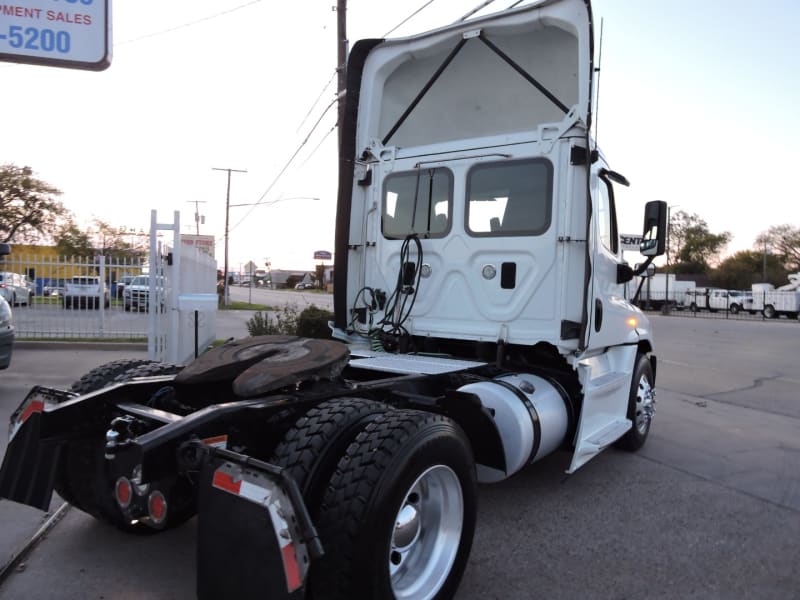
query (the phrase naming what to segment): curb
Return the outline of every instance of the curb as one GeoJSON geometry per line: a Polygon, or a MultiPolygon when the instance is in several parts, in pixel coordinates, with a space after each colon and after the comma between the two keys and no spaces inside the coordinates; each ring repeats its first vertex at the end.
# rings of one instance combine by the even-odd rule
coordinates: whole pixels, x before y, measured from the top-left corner
{"type": "Polygon", "coordinates": [[[44,341],[22,340],[15,340],[13,347],[23,349],[60,349],[83,350],[102,350],[115,351],[124,350],[147,351],[148,346],[146,341],[140,343],[134,342],[110,342],[88,341],[84,342],[80,341],[44,341]]]}

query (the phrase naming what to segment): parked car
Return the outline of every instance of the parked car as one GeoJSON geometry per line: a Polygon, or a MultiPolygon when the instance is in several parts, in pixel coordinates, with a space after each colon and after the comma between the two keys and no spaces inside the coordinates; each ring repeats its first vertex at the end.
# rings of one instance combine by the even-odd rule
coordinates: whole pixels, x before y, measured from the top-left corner
{"type": "Polygon", "coordinates": [[[65,284],[64,279],[46,279],[47,284],[42,286],[42,295],[46,297],[55,296],[62,296],[64,292],[64,286],[65,284]]]}
{"type": "Polygon", "coordinates": [[[129,285],[133,280],[136,276],[122,276],[116,283],[115,297],[119,299],[119,298],[123,298],[124,292],[125,287],[129,285]]]}
{"type": "Polygon", "coordinates": [[[309,289],[313,289],[313,283],[307,282],[300,282],[295,285],[295,289],[298,290],[309,289]]]}
{"type": "Polygon", "coordinates": [[[32,280],[26,275],[22,275],[23,281],[30,293],[30,299],[36,296],[37,292],[37,287],[36,282],[32,280]]]}
{"type": "MultiPolygon", "coordinates": [[[[125,288],[123,294],[123,303],[125,311],[138,310],[148,310],[150,294],[150,275],[141,275],[135,277],[125,288]]],[[[155,293],[156,297],[160,299],[159,304],[159,309],[163,312],[165,305],[165,299],[164,295],[165,281],[163,277],[157,276],[155,293]]]]}
{"type": "Polygon", "coordinates": [[[0,297],[0,370],[5,369],[10,365],[13,347],[14,337],[14,328],[12,322],[12,311],[8,302],[2,297],[0,297]]]}
{"type": "Polygon", "coordinates": [[[728,290],[728,309],[733,314],[737,314],[742,311],[747,311],[751,314],[755,314],[756,310],[753,310],[753,295],[751,291],[728,290]]]}
{"type": "Polygon", "coordinates": [[[31,291],[28,287],[24,276],[16,273],[8,272],[0,272],[0,293],[10,305],[14,306],[19,305],[30,305],[32,301],[33,295],[31,291]]]}
{"type": "Polygon", "coordinates": [[[74,276],[66,281],[63,295],[64,307],[68,309],[75,307],[99,308],[102,301],[104,307],[109,307],[110,303],[108,289],[100,278],[96,276],[74,276]]]}

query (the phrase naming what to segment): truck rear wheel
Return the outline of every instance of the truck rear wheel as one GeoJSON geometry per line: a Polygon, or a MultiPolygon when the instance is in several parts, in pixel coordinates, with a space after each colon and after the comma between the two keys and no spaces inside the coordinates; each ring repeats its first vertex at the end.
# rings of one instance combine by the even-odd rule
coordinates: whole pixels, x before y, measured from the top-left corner
{"type": "MultiPolygon", "coordinates": [[[[107,462],[104,457],[105,430],[97,436],[68,443],[62,447],[60,467],[55,484],[55,490],[65,501],[101,521],[111,524],[124,531],[139,533],[150,533],[156,530],[142,524],[131,524],[123,515],[113,496],[114,483],[106,472],[107,462]]],[[[83,395],[135,377],[173,374],[183,368],[177,365],[158,363],[145,359],[124,359],[104,364],[91,370],[72,385],[72,390],[83,395]]],[[[193,504],[175,508],[169,516],[167,527],[178,526],[194,515],[195,509],[193,504]]]]}
{"type": "Polygon", "coordinates": [[[361,430],[372,420],[391,409],[387,404],[358,398],[339,398],[324,402],[305,413],[285,435],[283,440],[275,450],[270,462],[287,469],[298,485],[312,518],[317,513],[327,486],[339,460],[344,456],[346,449],[361,430]]]}
{"type": "Polygon", "coordinates": [[[110,362],[94,368],[72,384],[71,391],[81,394],[86,394],[103,388],[113,384],[118,376],[144,364],[160,364],[146,359],[122,359],[116,361],[110,362]]]}
{"type": "Polygon", "coordinates": [[[770,319],[776,318],[777,314],[776,310],[773,306],[768,304],[764,308],[762,312],[764,317],[770,319]]]}
{"type": "Polygon", "coordinates": [[[655,396],[654,385],[654,378],[652,366],[647,356],[638,354],[632,381],[627,416],[633,423],[632,428],[621,438],[615,443],[617,447],[630,451],[636,451],[643,446],[648,436],[654,411],[655,396]]]}
{"type": "Polygon", "coordinates": [[[464,432],[451,420],[443,416],[419,411],[395,410],[377,417],[358,436],[338,465],[329,486],[317,521],[323,545],[330,550],[311,571],[311,593],[314,600],[343,600],[353,598],[386,598],[428,600],[453,598],[465,567],[473,539],[476,516],[476,476],[472,451],[464,432]]]}

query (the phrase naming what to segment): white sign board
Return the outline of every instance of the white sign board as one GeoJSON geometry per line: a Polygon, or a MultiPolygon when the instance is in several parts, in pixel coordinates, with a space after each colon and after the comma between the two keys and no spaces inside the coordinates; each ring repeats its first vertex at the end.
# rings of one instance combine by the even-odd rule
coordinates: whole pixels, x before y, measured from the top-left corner
{"type": "Polygon", "coordinates": [[[640,251],[640,245],[643,239],[641,234],[620,234],[620,241],[621,247],[623,251],[640,251]]]}
{"type": "Polygon", "coordinates": [[[111,61],[111,23],[110,0],[16,0],[16,2],[0,2],[0,61],[73,68],[98,71],[107,68],[111,61]]]}

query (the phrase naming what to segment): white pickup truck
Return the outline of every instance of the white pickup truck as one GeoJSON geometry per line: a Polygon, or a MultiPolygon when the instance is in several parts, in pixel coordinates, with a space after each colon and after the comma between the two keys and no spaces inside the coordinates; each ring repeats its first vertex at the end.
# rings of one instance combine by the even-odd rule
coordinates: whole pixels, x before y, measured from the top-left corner
{"type": "Polygon", "coordinates": [[[73,276],[65,281],[63,300],[65,308],[83,307],[99,309],[102,301],[103,307],[108,308],[110,303],[108,289],[100,278],[96,276],[73,276]]]}

